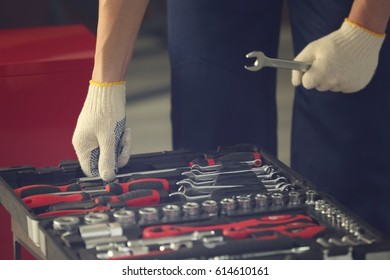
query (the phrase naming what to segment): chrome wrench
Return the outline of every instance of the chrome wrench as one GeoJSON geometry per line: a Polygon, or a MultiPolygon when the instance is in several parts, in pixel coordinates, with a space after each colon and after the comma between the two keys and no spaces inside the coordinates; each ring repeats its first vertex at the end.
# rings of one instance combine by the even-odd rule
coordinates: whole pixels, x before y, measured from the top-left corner
{"type": "Polygon", "coordinates": [[[303,62],[282,59],[268,58],[263,52],[259,51],[252,51],[245,56],[248,58],[256,58],[256,59],[253,65],[249,66],[245,66],[246,69],[250,71],[258,71],[264,67],[270,67],[286,69],[297,70],[304,72],[308,70],[310,67],[310,65],[303,62]]]}

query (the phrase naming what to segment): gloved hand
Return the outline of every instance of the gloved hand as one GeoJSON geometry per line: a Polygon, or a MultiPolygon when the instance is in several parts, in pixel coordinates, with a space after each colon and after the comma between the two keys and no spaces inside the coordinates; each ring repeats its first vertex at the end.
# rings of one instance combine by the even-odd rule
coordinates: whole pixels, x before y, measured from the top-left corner
{"type": "Polygon", "coordinates": [[[130,128],[126,127],[126,113],[125,115],[126,91],[125,82],[101,83],[91,81],[89,86],[88,93],[81,112],[78,118],[77,125],[73,135],[72,142],[83,171],[87,176],[99,176],[106,181],[112,181],[115,177],[116,169],[123,166],[128,162],[131,151],[131,143],[130,128]]]}
{"type": "Polygon", "coordinates": [[[305,73],[294,70],[292,73],[292,84],[295,86],[303,85],[306,89],[311,89],[315,88],[320,91],[328,91],[350,93],[358,91],[366,87],[372,78],[376,69],[378,62],[379,51],[384,40],[386,34],[379,34],[368,30],[358,25],[347,19],[346,18],[340,29],[312,42],[303,49],[294,60],[305,62],[311,64],[310,69],[305,73]]]}

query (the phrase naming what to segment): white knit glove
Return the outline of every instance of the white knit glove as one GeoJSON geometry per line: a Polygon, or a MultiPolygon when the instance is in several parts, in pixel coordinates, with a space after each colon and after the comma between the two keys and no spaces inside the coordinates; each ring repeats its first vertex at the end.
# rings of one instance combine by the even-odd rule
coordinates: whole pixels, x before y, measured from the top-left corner
{"type": "Polygon", "coordinates": [[[99,176],[106,181],[110,181],[114,179],[117,168],[124,166],[128,162],[131,151],[131,143],[130,128],[126,128],[126,116],[125,112],[126,94],[125,82],[105,83],[100,83],[91,81],[89,87],[88,94],[81,112],[78,118],[77,125],[73,137],[72,142],[83,171],[87,176],[99,176]]]}
{"type": "Polygon", "coordinates": [[[358,91],[367,86],[373,76],[377,66],[380,49],[386,34],[379,34],[368,30],[358,25],[347,19],[346,18],[339,30],[333,32],[307,45],[294,60],[305,62],[312,65],[306,73],[294,70],[292,73],[292,84],[295,86],[303,85],[306,89],[311,89],[315,88],[320,91],[328,91],[350,93],[358,91]]]}

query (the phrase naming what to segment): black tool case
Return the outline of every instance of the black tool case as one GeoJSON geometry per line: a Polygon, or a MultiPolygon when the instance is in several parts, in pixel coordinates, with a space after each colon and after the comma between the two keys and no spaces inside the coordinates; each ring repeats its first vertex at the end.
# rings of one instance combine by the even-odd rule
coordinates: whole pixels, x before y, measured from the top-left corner
{"type": "Polygon", "coordinates": [[[173,151],[133,155],[127,166],[119,170],[116,181],[109,185],[98,178],[85,178],[77,161],[62,162],[58,167],[40,168],[25,166],[0,169],[0,201],[10,213],[14,223],[18,224],[32,242],[43,258],[52,259],[359,259],[387,259],[390,255],[390,243],[382,235],[327,194],[319,192],[312,184],[268,153],[251,144],[230,147],[221,147],[215,151],[201,153],[186,151],[173,151]],[[45,189],[40,193],[20,192],[28,185],[48,185],[50,195],[55,196],[50,204],[28,204],[45,193],[45,189]],[[82,201],[54,202],[61,195],[50,193],[53,187],[66,185],[80,188],[69,188],[67,196],[83,196],[82,201]]]}

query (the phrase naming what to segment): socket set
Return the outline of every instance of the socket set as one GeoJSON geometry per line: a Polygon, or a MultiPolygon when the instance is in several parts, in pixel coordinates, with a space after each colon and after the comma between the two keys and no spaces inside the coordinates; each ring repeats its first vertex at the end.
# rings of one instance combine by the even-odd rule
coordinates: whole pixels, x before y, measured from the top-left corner
{"type": "Polygon", "coordinates": [[[50,170],[45,172],[29,171],[24,170],[0,172],[10,185],[12,194],[32,219],[38,222],[39,246],[44,248],[46,257],[58,259],[275,259],[368,259],[390,251],[389,243],[381,234],[346,209],[331,197],[321,192],[298,174],[266,152],[251,145],[222,147],[216,151],[205,153],[177,151],[137,155],[133,156],[128,165],[121,169],[114,182],[104,182],[98,177],[83,177],[77,164],[69,163],[62,166],[57,174],[50,170]]]}

